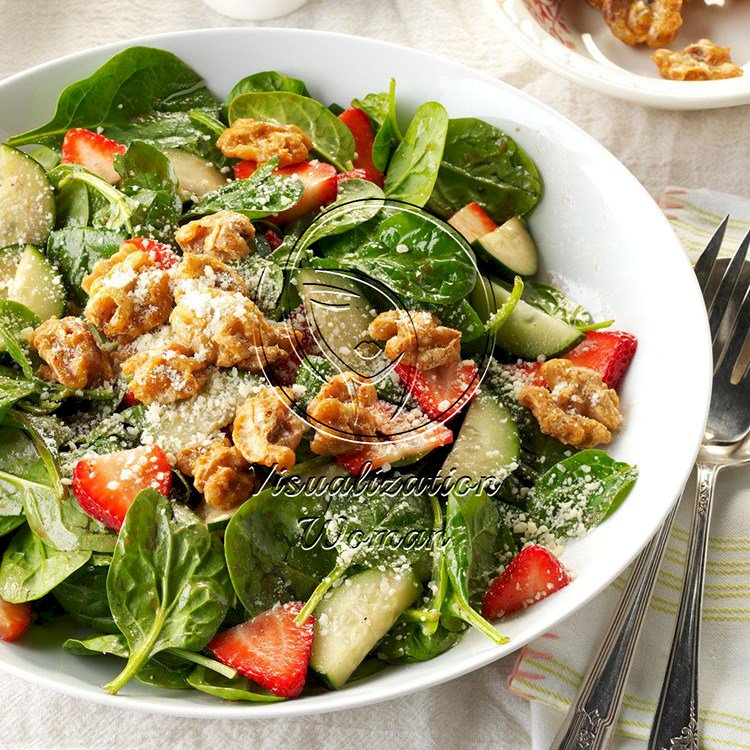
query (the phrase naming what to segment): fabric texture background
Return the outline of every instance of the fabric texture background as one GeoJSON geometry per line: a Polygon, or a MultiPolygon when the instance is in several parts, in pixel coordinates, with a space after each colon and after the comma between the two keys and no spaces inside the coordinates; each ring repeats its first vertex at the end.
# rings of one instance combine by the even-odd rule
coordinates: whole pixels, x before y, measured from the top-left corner
{"type": "MultiPolygon", "coordinates": [[[[422,748],[490,748],[508,750],[531,748],[533,726],[535,748],[547,748],[560,714],[537,703],[532,716],[527,702],[503,686],[513,669],[515,657],[509,657],[463,678],[394,702],[333,714],[280,721],[224,722],[146,716],[69,698],[0,674],[0,750],[124,748],[275,748],[280,745],[315,748],[385,747],[415,744],[422,748]]],[[[683,113],[652,110],[621,102],[576,86],[530,61],[508,41],[487,15],[480,0],[311,0],[301,10],[282,18],[256,25],[320,29],[387,40],[453,59],[498,77],[540,99],[578,124],[614,153],[655,196],[669,183],[736,193],[748,193],[746,164],[749,151],[746,128],[750,107],[710,112],[683,113]]],[[[0,0],[0,25],[4,31],[0,55],[0,78],[71,52],[143,35],[187,29],[255,25],[222,17],[196,0],[0,0]]],[[[250,71],[237,70],[238,78],[250,71]]]]}

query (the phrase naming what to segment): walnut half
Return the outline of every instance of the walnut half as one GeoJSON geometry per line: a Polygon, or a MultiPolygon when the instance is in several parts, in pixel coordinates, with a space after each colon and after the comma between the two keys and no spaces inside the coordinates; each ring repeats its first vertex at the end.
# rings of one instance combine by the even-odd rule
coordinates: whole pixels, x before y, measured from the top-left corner
{"type": "Polygon", "coordinates": [[[275,156],[279,156],[279,166],[282,167],[300,163],[306,160],[312,145],[311,139],[296,125],[279,125],[267,122],[258,121],[248,118],[242,118],[234,121],[232,125],[224,131],[215,144],[225,156],[261,163],[275,156]]]}
{"type": "Polygon", "coordinates": [[[718,80],[743,76],[743,69],[733,63],[730,57],[730,48],[717,46],[707,39],[702,39],[680,51],[676,52],[665,49],[658,49],[653,53],[652,58],[656,64],[660,74],[663,78],[674,80],[694,81],[703,80],[718,80]]]}

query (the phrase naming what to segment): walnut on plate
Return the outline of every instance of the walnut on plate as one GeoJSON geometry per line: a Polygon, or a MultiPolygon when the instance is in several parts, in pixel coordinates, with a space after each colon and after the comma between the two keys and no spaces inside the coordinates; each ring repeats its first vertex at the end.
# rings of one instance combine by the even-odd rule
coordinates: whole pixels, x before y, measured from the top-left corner
{"type": "Polygon", "coordinates": [[[285,395],[281,388],[268,386],[249,398],[238,409],[234,423],[232,436],[236,447],[247,462],[289,471],[294,465],[296,460],[295,451],[306,429],[306,425],[295,415],[284,401],[285,395]]]}
{"type": "Polygon", "coordinates": [[[378,414],[375,408],[377,397],[375,386],[368,381],[363,381],[351,373],[341,373],[329,379],[308,406],[307,413],[315,428],[315,435],[311,445],[311,451],[319,455],[338,455],[357,450],[361,443],[376,436],[378,425],[378,414]]]}
{"type": "Polygon", "coordinates": [[[108,338],[123,343],[132,341],[142,334],[159,326],[167,320],[173,305],[169,272],[160,266],[152,255],[125,241],[113,256],[97,261],[92,270],[83,280],[82,288],[90,295],[83,315],[108,338]]]}
{"type": "Polygon", "coordinates": [[[459,331],[443,326],[438,318],[430,312],[391,310],[380,314],[369,325],[368,332],[373,339],[386,342],[384,350],[386,357],[392,360],[400,359],[401,362],[421,370],[429,370],[459,361],[461,336],[459,331]]]}
{"type": "Polygon", "coordinates": [[[237,260],[247,254],[250,250],[247,241],[255,237],[255,228],[248,218],[242,214],[233,211],[223,210],[192,221],[179,228],[175,234],[175,240],[184,253],[209,254],[225,262],[237,260]]]}
{"type": "Polygon", "coordinates": [[[689,81],[708,80],[718,80],[743,76],[743,69],[732,62],[730,55],[730,48],[717,46],[707,39],[702,39],[682,50],[674,52],[666,49],[658,49],[653,53],[652,58],[656,64],[660,74],[664,79],[689,81]]]}
{"type": "Polygon", "coordinates": [[[231,510],[247,500],[254,492],[258,484],[258,479],[254,470],[227,438],[212,441],[206,445],[184,449],[177,457],[176,467],[185,474],[193,477],[196,490],[202,494],[207,504],[222,510],[231,510]]]}
{"type": "Polygon", "coordinates": [[[90,329],[82,319],[70,316],[60,319],[52,318],[42,323],[34,332],[31,339],[31,346],[46,363],[40,368],[39,375],[46,380],[56,381],[64,386],[78,390],[100,385],[113,377],[113,369],[109,355],[100,349],[90,329]]]}
{"type": "Polygon", "coordinates": [[[614,35],[629,46],[644,43],[653,48],[672,43],[682,24],[682,10],[683,0],[613,0],[602,0],[601,7],[604,19],[614,35]]]}
{"type": "Polygon", "coordinates": [[[199,361],[193,357],[190,349],[178,343],[170,342],[161,346],[136,353],[121,364],[122,373],[133,376],[128,385],[129,389],[140,402],[147,404],[155,403],[167,404],[196,395],[204,385],[208,376],[206,363],[199,361]]]}
{"type": "Polygon", "coordinates": [[[206,254],[187,253],[182,259],[176,270],[175,298],[178,302],[185,290],[198,287],[209,287],[231,292],[237,292],[244,295],[247,290],[246,282],[239,274],[215,256],[206,254]]]}
{"type": "Polygon", "coordinates": [[[520,404],[533,412],[543,433],[556,438],[565,444],[586,448],[609,443],[611,439],[611,431],[618,429],[621,423],[618,394],[606,386],[597,372],[588,368],[576,366],[564,359],[553,359],[542,364],[541,373],[550,388],[531,385],[521,386],[518,398],[520,404]]]}
{"type": "Polygon", "coordinates": [[[247,118],[240,118],[224,131],[217,141],[216,145],[226,157],[262,163],[278,155],[280,167],[297,164],[306,160],[312,145],[310,138],[296,125],[279,125],[247,118]]]}

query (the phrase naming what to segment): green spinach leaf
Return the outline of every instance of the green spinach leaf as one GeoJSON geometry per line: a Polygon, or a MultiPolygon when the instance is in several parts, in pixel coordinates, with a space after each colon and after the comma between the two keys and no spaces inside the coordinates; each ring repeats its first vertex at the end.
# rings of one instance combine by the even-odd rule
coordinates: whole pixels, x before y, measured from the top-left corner
{"type": "Polygon", "coordinates": [[[285,699],[276,695],[245,678],[240,676],[230,679],[199,666],[188,676],[187,681],[190,686],[200,691],[226,700],[258,702],[277,702],[285,699]]]}
{"type": "Polygon", "coordinates": [[[461,636],[460,632],[453,631],[439,625],[433,633],[427,635],[420,624],[401,620],[393,627],[377,647],[377,656],[388,663],[393,664],[416,663],[430,660],[449,650],[457,643],[461,636]]]}
{"type": "Polygon", "coordinates": [[[575,302],[553,286],[529,280],[525,285],[522,299],[532,305],[543,310],[554,317],[559,318],[576,327],[588,327],[594,322],[590,313],[581,305],[575,302]]]}
{"type": "Polygon", "coordinates": [[[58,585],[52,593],[62,607],[75,621],[100,633],[109,634],[119,634],[119,629],[113,620],[107,596],[106,583],[109,565],[101,563],[110,559],[95,555],[90,561],[58,585]]]}
{"type": "Polygon", "coordinates": [[[15,530],[25,522],[25,515],[0,515],[0,537],[6,536],[15,530]]]}
{"type": "Polygon", "coordinates": [[[231,90],[222,104],[222,110],[227,113],[234,99],[242,94],[254,92],[272,92],[276,91],[292,93],[310,98],[310,94],[304,82],[300,80],[288,77],[276,71],[264,71],[247,76],[238,82],[231,90]]]}

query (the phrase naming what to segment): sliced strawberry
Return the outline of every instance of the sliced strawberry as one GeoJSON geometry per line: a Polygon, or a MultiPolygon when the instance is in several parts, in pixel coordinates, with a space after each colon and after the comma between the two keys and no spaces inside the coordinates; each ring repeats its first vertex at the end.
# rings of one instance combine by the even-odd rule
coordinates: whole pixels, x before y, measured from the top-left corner
{"type": "Polygon", "coordinates": [[[270,247],[271,251],[275,250],[282,244],[283,240],[281,236],[277,232],[272,229],[267,229],[263,235],[270,247]]]}
{"type": "Polygon", "coordinates": [[[156,265],[165,270],[167,270],[175,266],[180,262],[180,258],[173,250],[170,246],[149,238],[141,237],[135,237],[127,240],[122,244],[134,245],[140,250],[149,254],[156,265]]]}
{"type": "Polygon", "coordinates": [[[343,122],[352,133],[355,143],[355,155],[353,162],[355,168],[364,170],[369,180],[382,187],[384,183],[384,176],[375,166],[373,162],[373,147],[375,136],[369,117],[363,110],[356,108],[350,108],[339,115],[339,119],[343,122]]]}
{"type": "Polygon", "coordinates": [[[589,331],[582,342],[563,356],[575,365],[589,368],[597,371],[608,386],[616,389],[620,384],[633,358],[637,348],[637,338],[632,334],[621,331],[589,331]]]}
{"type": "Polygon", "coordinates": [[[141,403],[132,392],[133,391],[128,390],[124,394],[120,404],[124,408],[129,408],[137,405],[141,403]]]}
{"type": "Polygon", "coordinates": [[[529,544],[518,553],[502,574],[491,582],[483,600],[482,615],[490,621],[504,616],[519,609],[524,608],[568,585],[570,578],[559,560],[545,547],[535,544],[529,544]]]}
{"type": "Polygon", "coordinates": [[[31,623],[32,615],[31,603],[9,603],[0,597],[0,640],[8,642],[14,641],[22,637],[28,630],[31,623]]]}
{"type": "MultiPolygon", "coordinates": [[[[274,175],[290,177],[296,177],[304,184],[304,192],[298,204],[284,212],[279,213],[274,219],[274,223],[285,224],[317,210],[321,207],[335,200],[337,195],[337,171],[332,165],[314,160],[274,170],[274,175]]],[[[243,161],[234,166],[234,174],[236,179],[244,179],[250,177],[258,167],[255,162],[243,161]]]]}
{"type": "Polygon", "coordinates": [[[279,696],[290,698],[296,697],[303,691],[314,635],[314,619],[312,615],[302,627],[293,622],[303,607],[303,602],[293,602],[282,605],[277,605],[249,621],[216,635],[207,647],[217,660],[236,669],[239,673],[279,696]]]}
{"type": "Polygon", "coordinates": [[[140,491],[150,487],[167,496],[171,488],[172,475],[169,461],[163,450],[155,444],[83,459],[76,464],[73,476],[73,492],[78,502],[85,511],[108,527],[119,532],[131,504],[140,491]]]}
{"type": "Polygon", "coordinates": [[[472,202],[461,209],[447,221],[452,226],[470,243],[486,235],[498,228],[498,226],[488,215],[478,203],[472,202]]]}
{"type": "Polygon", "coordinates": [[[75,128],[67,131],[62,144],[62,162],[82,166],[97,175],[111,184],[117,183],[120,178],[114,167],[114,160],[116,155],[125,153],[127,147],[100,134],[81,128],[75,128]]]}
{"type": "Polygon", "coordinates": [[[385,437],[376,442],[364,443],[351,453],[336,456],[337,463],[351,473],[357,475],[367,469],[376,470],[386,466],[418,459],[437,448],[452,443],[454,434],[442,423],[429,421],[419,409],[404,411],[393,405],[383,401],[377,401],[373,408],[380,432],[393,437],[389,438],[385,437]]]}
{"type": "Polygon", "coordinates": [[[396,373],[424,412],[430,417],[445,422],[455,416],[473,397],[479,385],[478,369],[475,363],[469,359],[425,371],[407,365],[399,364],[395,366],[396,373]]]}
{"type": "Polygon", "coordinates": [[[357,178],[355,179],[369,180],[367,172],[364,169],[358,168],[337,174],[337,184],[339,184],[343,181],[348,179],[357,178]]]}
{"type": "Polygon", "coordinates": [[[521,362],[514,364],[504,366],[511,374],[514,378],[518,378],[525,384],[540,386],[546,386],[546,382],[541,373],[541,362],[521,362]]]}

